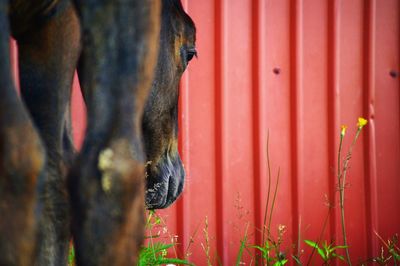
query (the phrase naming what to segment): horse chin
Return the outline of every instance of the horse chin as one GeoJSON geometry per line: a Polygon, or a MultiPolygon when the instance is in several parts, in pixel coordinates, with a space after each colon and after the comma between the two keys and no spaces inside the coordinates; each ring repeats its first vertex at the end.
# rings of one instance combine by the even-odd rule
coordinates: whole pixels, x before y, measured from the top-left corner
{"type": "Polygon", "coordinates": [[[146,174],[147,176],[146,193],[145,200],[147,209],[153,210],[154,209],[161,209],[166,208],[172,204],[179,196],[183,192],[185,173],[182,162],[178,153],[173,156],[165,154],[156,165],[148,165],[146,174]]]}

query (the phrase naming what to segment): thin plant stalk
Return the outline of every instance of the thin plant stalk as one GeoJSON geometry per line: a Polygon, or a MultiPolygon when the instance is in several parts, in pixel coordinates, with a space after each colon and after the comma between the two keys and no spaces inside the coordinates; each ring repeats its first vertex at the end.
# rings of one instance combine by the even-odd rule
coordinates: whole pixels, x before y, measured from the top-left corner
{"type": "MultiPolygon", "coordinates": [[[[175,244],[171,247],[174,253],[175,258],[178,258],[178,256],[175,243],[174,242],[174,238],[168,230],[167,233],[168,231],[168,236],[170,240],[171,238],[171,243],[173,244],[175,244]]],[[[155,217],[158,219],[159,219],[161,225],[162,224],[166,229],[167,225],[164,219],[159,215],[157,214],[159,213],[154,212],[155,217]]]]}
{"type": "MultiPolygon", "coordinates": [[[[373,230],[374,233],[378,238],[385,246],[387,249],[390,249],[389,245],[385,242],[383,238],[378,234],[376,230],[373,230]]],[[[400,249],[396,246],[395,245],[395,249],[400,252],[400,249]]]]}
{"type": "MultiPolygon", "coordinates": [[[[268,224],[268,229],[272,228],[271,227],[271,224],[273,213],[275,203],[278,189],[279,182],[280,176],[280,167],[278,170],[276,186],[275,186],[273,198],[271,204],[270,214],[268,224]]],[[[268,240],[270,236],[270,230],[268,230],[268,240]]]]}
{"type": "Polygon", "coordinates": [[[205,228],[203,230],[204,235],[205,239],[205,246],[202,242],[201,245],[206,255],[207,263],[208,266],[210,266],[212,265],[211,261],[210,250],[210,246],[208,230],[208,218],[206,215],[205,222],[205,228]]]}
{"type": "Polygon", "coordinates": [[[373,230],[375,234],[382,243],[387,249],[389,253],[392,257],[393,258],[394,266],[395,266],[399,265],[397,263],[398,258],[395,256],[398,255],[400,252],[400,248],[398,247],[397,247],[395,243],[392,243],[392,246],[389,246],[379,234],[374,230],[373,230]]]}
{"type": "Polygon", "coordinates": [[[241,242],[241,243],[235,265],[238,266],[240,265],[243,255],[243,253],[245,249],[248,237],[248,230],[249,224],[247,223],[246,225],[244,238],[243,239],[241,242]]]}
{"type": "Polygon", "coordinates": [[[185,260],[188,260],[190,255],[190,248],[191,246],[194,242],[194,240],[197,234],[200,227],[200,224],[198,224],[198,226],[196,228],[194,232],[190,238],[189,242],[186,248],[184,254],[185,252],[184,256],[185,260]]]}
{"type": "Polygon", "coordinates": [[[341,218],[342,233],[343,237],[344,246],[346,246],[345,250],[346,254],[346,260],[348,265],[352,265],[349,252],[348,245],[346,230],[345,221],[344,198],[345,194],[346,178],[348,166],[352,153],[353,148],[358,138],[362,128],[362,126],[359,126],[355,136],[351,144],[348,152],[344,160],[343,165],[343,171],[340,165],[340,159],[342,150],[342,146],[344,135],[345,134],[341,134],[338,155],[338,172],[339,194],[339,198],[341,218]]]}
{"type": "MultiPolygon", "coordinates": [[[[342,232],[344,244],[345,245],[347,246],[347,241],[345,225],[344,210],[344,180],[342,180],[341,163],[341,157],[343,144],[344,132],[342,132],[340,136],[340,140],[338,154],[338,178],[339,194],[340,200],[339,198],[341,213],[341,218],[342,232]]],[[[350,257],[348,250],[348,248],[346,248],[346,259],[349,265],[351,265],[350,257]]]]}
{"type": "Polygon", "coordinates": [[[149,227],[151,237],[150,240],[151,246],[153,253],[152,251],[153,257],[153,259],[156,260],[156,255],[154,247],[153,237],[152,228],[153,230],[153,225],[151,225],[150,223],[153,215],[155,213],[152,211],[150,211],[149,216],[147,222],[148,225],[149,223],[150,225],[150,229],[149,227]]]}
{"type": "MultiPolygon", "coordinates": [[[[272,219],[274,207],[276,199],[278,188],[280,176],[280,167],[278,170],[276,185],[275,186],[273,198],[271,204],[270,214],[268,224],[268,237],[267,242],[270,238],[270,231],[272,219]]],[[[275,246],[276,252],[277,255],[279,253],[278,246],[275,246]]],[[[269,254],[269,250],[267,253],[269,254]]],[[[269,264],[269,261],[268,262],[269,264]]]]}
{"type": "MultiPolygon", "coordinates": [[[[271,168],[269,152],[269,129],[267,135],[266,154],[267,158],[268,178],[268,182],[267,199],[265,207],[263,224],[262,237],[262,245],[266,245],[266,240],[267,242],[270,237],[270,227],[267,227],[267,221],[269,204],[271,187],[271,178],[272,180],[271,173],[271,168]],[[265,239],[266,233],[266,229],[268,234],[267,239],[265,239]]],[[[269,253],[267,253],[266,256],[267,260],[267,264],[268,264],[269,258],[269,253]]],[[[264,259],[262,255],[262,265],[264,265],[264,259]]]]}
{"type": "Polygon", "coordinates": [[[300,215],[299,218],[298,230],[297,245],[297,258],[300,259],[301,249],[300,247],[301,243],[301,228],[302,220],[300,215]]]}
{"type": "Polygon", "coordinates": [[[317,245],[313,247],[312,251],[310,255],[306,265],[310,265],[310,264],[312,261],[313,256],[315,253],[316,248],[320,243],[322,240],[323,235],[327,226],[328,220],[332,207],[330,206],[328,206],[328,212],[324,220],[323,228],[322,229],[319,238],[318,238],[316,243],[317,245]]]}

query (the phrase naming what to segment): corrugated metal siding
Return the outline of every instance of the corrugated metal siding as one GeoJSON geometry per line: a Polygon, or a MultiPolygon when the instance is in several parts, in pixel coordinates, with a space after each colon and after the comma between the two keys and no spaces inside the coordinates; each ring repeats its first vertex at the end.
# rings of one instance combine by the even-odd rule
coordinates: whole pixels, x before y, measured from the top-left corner
{"type": "MultiPolygon", "coordinates": [[[[369,122],[354,151],[349,172],[345,203],[350,254],[355,262],[378,254],[381,244],[373,233],[374,229],[385,239],[400,231],[400,94],[399,90],[400,24],[400,2],[396,0],[354,0],[350,1],[292,0],[247,1],[233,0],[213,0],[193,1],[183,0],[185,6],[197,25],[199,58],[192,62],[182,81],[180,109],[180,147],[188,176],[184,195],[172,208],[162,212],[165,216],[171,235],[178,235],[178,253],[183,254],[190,244],[191,260],[200,265],[206,265],[206,257],[201,245],[206,243],[203,231],[206,216],[212,257],[217,256],[224,265],[234,265],[247,224],[250,242],[260,242],[268,187],[268,174],[266,148],[268,132],[273,185],[280,168],[279,188],[272,224],[273,236],[279,223],[288,226],[283,246],[289,255],[300,234],[302,239],[317,239],[328,211],[327,202],[334,205],[324,238],[342,244],[336,177],[337,152],[340,124],[350,125],[344,145],[348,148],[358,115],[366,117],[369,122]]],[[[82,139],[84,120],[82,114],[84,108],[75,85],[73,114],[76,121],[75,135],[79,144],[82,139]]],[[[302,258],[307,260],[307,251],[302,258]]]]}
{"type": "MultiPolygon", "coordinates": [[[[225,265],[233,265],[248,221],[252,241],[262,239],[257,229],[261,229],[267,195],[266,139],[269,131],[273,184],[279,167],[281,173],[273,224],[274,234],[278,224],[286,224],[285,246],[289,251],[291,244],[297,242],[299,228],[303,239],[317,239],[328,211],[327,201],[334,205],[324,238],[342,243],[336,176],[337,152],[340,124],[350,125],[344,147],[349,147],[351,137],[355,132],[358,115],[366,117],[370,122],[363,133],[353,154],[346,192],[346,214],[350,253],[354,261],[378,255],[381,244],[373,232],[375,229],[385,239],[400,231],[400,127],[400,109],[399,78],[392,75],[399,72],[400,5],[396,0],[375,1],[371,0],[337,1],[304,0],[246,1],[185,1],[187,9],[197,24],[199,58],[192,63],[183,82],[182,93],[181,147],[188,172],[188,180],[184,196],[167,214],[185,248],[199,225],[203,228],[204,218],[208,217],[212,245],[225,265]]],[[[192,259],[199,264],[205,264],[205,256],[200,244],[205,241],[201,231],[192,247],[192,259]]]]}

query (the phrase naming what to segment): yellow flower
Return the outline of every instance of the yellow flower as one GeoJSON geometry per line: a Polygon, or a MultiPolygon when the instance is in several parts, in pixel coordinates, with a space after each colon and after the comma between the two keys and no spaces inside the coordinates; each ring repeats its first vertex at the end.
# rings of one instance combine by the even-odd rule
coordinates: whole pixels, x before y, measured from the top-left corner
{"type": "Polygon", "coordinates": [[[359,116],[357,125],[359,129],[363,128],[368,122],[367,120],[361,117],[360,118],[359,116]]]}
{"type": "Polygon", "coordinates": [[[341,128],[341,135],[344,136],[346,132],[347,128],[347,126],[346,125],[342,125],[341,128]]]}

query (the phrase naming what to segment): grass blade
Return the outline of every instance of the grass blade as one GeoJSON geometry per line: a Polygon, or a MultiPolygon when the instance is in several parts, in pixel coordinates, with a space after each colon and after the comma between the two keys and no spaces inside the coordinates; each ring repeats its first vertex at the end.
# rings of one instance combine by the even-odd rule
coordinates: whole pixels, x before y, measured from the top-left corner
{"type": "Polygon", "coordinates": [[[243,240],[242,239],[241,243],[237,257],[235,266],[241,265],[240,264],[243,254],[244,250],[246,246],[248,236],[247,232],[248,230],[248,226],[249,224],[246,225],[245,234],[243,240]]]}

